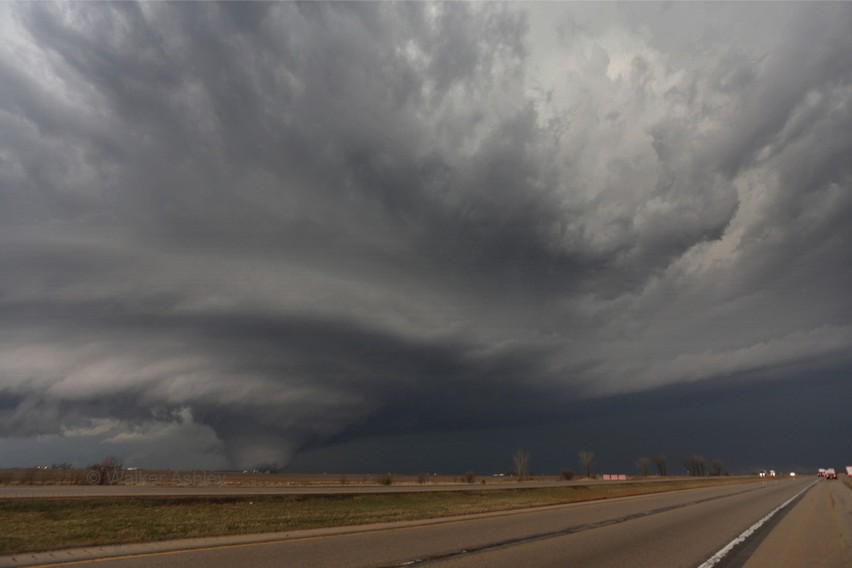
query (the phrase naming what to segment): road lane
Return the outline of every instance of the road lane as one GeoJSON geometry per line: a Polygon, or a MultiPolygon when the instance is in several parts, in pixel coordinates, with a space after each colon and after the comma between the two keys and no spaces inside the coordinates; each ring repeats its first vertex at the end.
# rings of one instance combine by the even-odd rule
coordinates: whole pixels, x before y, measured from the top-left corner
{"type": "Polygon", "coordinates": [[[458,557],[437,565],[443,568],[506,567],[524,565],[541,567],[592,566],[599,568],[616,568],[626,566],[652,566],[659,568],[692,567],[699,565],[761,518],[806,486],[801,482],[795,483],[778,481],[767,483],[757,491],[735,495],[729,498],[702,501],[691,506],[674,509],[664,513],[562,537],[533,542],[504,550],[496,549],[485,554],[458,557]]]}
{"type": "MultiPolygon", "coordinates": [[[[184,486],[108,485],[46,485],[0,486],[0,499],[15,498],[111,497],[140,496],[223,496],[246,495],[305,495],[424,492],[449,491],[491,490],[527,488],[562,487],[576,485],[590,485],[608,483],[583,479],[571,482],[563,481],[526,481],[522,483],[504,481],[470,484],[403,484],[386,486],[353,484],[349,485],[325,485],[307,486],[303,485],[260,487],[255,486],[203,485],[184,486]]],[[[645,483],[645,480],[633,480],[628,483],[645,483]]]]}
{"type": "Polygon", "coordinates": [[[729,487],[719,487],[481,516],[471,519],[444,520],[324,536],[284,535],[278,541],[98,561],[100,567],[131,568],[193,566],[223,567],[236,565],[301,567],[305,568],[326,567],[399,566],[414,563],[439,566],[619,566],[640,564],[659,566],[696,566],[757,520],[806,486],[806,481],[781,480],[729,487]]]}
{"type": "MultiPolygon", "coordinates": [[[[350,484],[346,485],[309,485],[251,486],[205,484],[180,486],[173,485],[0,485],[0,499],[19,498],[109,497],[142,496],[223,496],[256,495],[317,495],[340,494],[431,492],[454,491],[472,491],[582,486],[604,486],[614,484],[634,484],[659,483],[662,479],[650,477],[617,482],[583,479],[569,481],[552,479],[548,480],[529,480],[522,483],[506,480],[472,483],[440,483],[377,485],[350,484]]],[[[665,478],[661,481],[667,484],[690,483],[692,478],[665,478]]],[[[738,479],[745,483],[752,482],[754,477],[738,479]]]]}

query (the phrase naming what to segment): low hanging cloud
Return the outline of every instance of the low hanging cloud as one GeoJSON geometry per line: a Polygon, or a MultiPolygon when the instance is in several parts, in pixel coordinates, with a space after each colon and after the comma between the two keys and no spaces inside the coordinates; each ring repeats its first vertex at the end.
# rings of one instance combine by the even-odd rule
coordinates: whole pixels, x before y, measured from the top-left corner
{"type": "Polygon", "coordinates": [[[725,7],[701,25],[689,6],[605,8],[446,3],[36,4],[0,7],[0,227],[0,436],[62,435],[110,423],[108,443],[194,436],[236,466],[289,462],[300,450],[350,436],[507,426],[557,416],[566,401],[764,371],[770,376],[850,353],[852,171],[846,158],[852,154],[852,10],[846,5],[749,9],[740,15],[725,7]],[[752,35],[726,26],[739,16],[752,24],[752,35]],[[666,24],[695,33],[660,34],[666,24]]]}

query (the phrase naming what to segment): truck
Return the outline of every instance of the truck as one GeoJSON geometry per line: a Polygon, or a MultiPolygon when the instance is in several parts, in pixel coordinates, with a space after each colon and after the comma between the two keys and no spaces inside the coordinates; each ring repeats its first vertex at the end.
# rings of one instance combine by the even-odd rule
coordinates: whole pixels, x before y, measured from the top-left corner
{"type": "Polygon", "coordinates": [[[846,466],[847,476],[848,477],[852,477],[852,466],[846,466]]]}

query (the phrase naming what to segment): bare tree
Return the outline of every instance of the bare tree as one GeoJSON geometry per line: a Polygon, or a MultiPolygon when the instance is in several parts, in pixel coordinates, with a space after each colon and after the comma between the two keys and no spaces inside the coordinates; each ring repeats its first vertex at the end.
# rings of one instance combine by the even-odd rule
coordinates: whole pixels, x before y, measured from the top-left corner
{"type": "Polygon", "coordinates": [[[694,454],[683,459],[682,463],[688,475],[693,476],[704,476],[706,473],[706,461],[704,457],[698,454],[694,454]]]}
{"type": "Polygon", "coordinates": [[[515,471],[519,482],[527,476],[529,472],[529,464],[531,457],[530,451],[518,449],[513,455],[513,462],[515,467],[515,471]]]}
{"type": "Polygon", "coordinates": [[[667,475],[667,459],[666,455],[661,453],[657,453],[651,458],[654,463],[660,476],[664,476],[667,475]]]}
{"type": "Polygon", "coordinates": [[[640,476],[645,477],[649,476],[650,468],[650,462],[649,458],[643,456],[637,459],[635,463],[636,469],[640,476]]]}
{"type": "Polygon", "coordinates": [[[578,452],[579,462],[583,468],[585,473],[586,477],[591,477],[591,467],[594,462],[595,455],[594,452],[587,450],[583,450],[578,452]]]}
{"type": "Polygon", "coordinates": [[[696,464],[698,475],[702,476],[706,475],[706,461],[704,456],[696,454],[694,457],[694,460],[696,464]]]}
{"type": "Polygon", "coordinates": [[[86,477],[88,483],[94,485],[111,485],[117,483],[121,478],[121,470],[123,466],[122,459],[111,455],[106,457],[98,463],[88,466],[89,472],[86,477]]]}
{"type": "Polygon", "coordinates": [[[393,478],[391,473],[376,475],[374,479],[374,482],[380,485],[389,486],[393,484],[393,478]]]}
{"type": "Polygon", "coordinates": [[[724,475],[724,464],[723,460],[719,459],[714,459],[711,463],[711,471],[710,475],[715,476],[720,476],[724,475]]]}

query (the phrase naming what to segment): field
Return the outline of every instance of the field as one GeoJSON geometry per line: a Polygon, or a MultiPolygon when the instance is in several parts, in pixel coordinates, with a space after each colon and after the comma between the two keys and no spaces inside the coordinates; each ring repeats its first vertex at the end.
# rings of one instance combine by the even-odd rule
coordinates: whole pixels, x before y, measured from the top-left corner
{"type": "MultiPolygon", "coordinates": [[[[191,471],[157,470],[117,470],[104,473],[106,484],[133,486],[180,486],[265,487],[303,487],[399,485],[417,485],[432,484],[517,482],[512,476],[478,476],[426,474],[392,474],[388,473],[366,474],[301,474],[195,470],[191,471]]],[[[94,477],[91,469],[58,469],[20,468],[0,470],[0,485],[94,485],[101,481],[99,477],[94,477]]],[[[535,479],[548,479],[539,477],[535,479]]]]}
{"type": "MultiPolygon", "coordinates": [[[[474,485],[469,490],[446,492],[358,493],[325,495],[252,495],[230,496],[35,498],[0,499],[0,555],[97,545],[154,541],[207,536],[259,533],[394,521],[412,520],[604,499],[722,484],[750,482],[754,477],[723,477],[719,478],[677,478],[649,480],[641,483],[606,482],[530,488],[516,482],[497,489],[481,490],[474,485]]],[[[296,482],[285,475],[277,481],[296,482]]],[[[316,481],[315,475],[302,482],[316,481]]],[[[415,475],[408,482],[419,483],[415,475]]]]}

